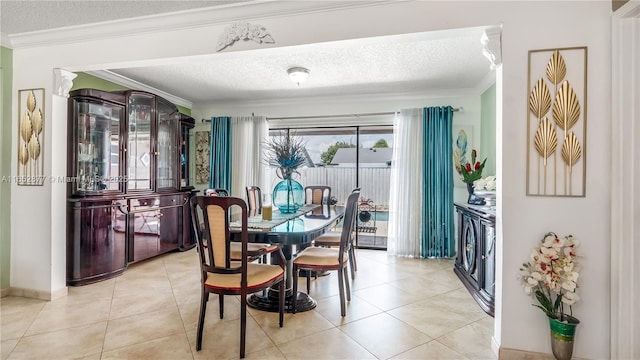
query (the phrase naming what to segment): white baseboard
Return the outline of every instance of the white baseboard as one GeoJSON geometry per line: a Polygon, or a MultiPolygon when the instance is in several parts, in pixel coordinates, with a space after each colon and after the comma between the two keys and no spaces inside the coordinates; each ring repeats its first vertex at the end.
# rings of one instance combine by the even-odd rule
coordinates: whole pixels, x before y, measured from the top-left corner
{"type": "Polygon", "coordinates": [[[10,293],[10,288],[6,288],[4,289],[0,289],[0,298],[8,296],[10,293]]]}
{"type": "Polygon", "coordinates": [[[491,339],[491,347],[493,352],[497,359],[499,359],[499,357],[500,347],[495,338],[495,336],[492,336],[491,339]]]}
{"type": "MultiPolygon", "coordinates": [[[[68,287],[63,287],[63,288],[50,292],[30,289],[14,288],[10,288],[7,295],[17,296],[21,297],[38,299],[42,300],[51,301],[68,295],[68,287]]],[[[6,296],[3,288],[3,295],[1,296],[6,296]]]]}

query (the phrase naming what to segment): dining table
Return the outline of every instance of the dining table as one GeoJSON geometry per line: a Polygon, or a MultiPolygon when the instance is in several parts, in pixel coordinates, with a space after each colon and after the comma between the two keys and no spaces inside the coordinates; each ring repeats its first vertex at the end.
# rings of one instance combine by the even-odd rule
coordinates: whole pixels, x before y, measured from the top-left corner
{"type": "MultiPolygon", "coordinates": [[[[248,219],[248,241],[254,243],[265,243],[278,244],[282,251],[286,262],[285,267],[285,288],[286,293],[285,304],[285,312],[292,312],[292,303],[296,300],[296,312],[308,311],[316,307],[316,301],[310,296],[304,292],[292,293],[292,263],[295,256],[294,246],[299,249],[311,244],[313,240],[331,229],[340,222],[344,215],[345,207],[338,205],[310,205],[301,206],[294,214],[281,214],[278,209],[274,207],[271,220],[263,220],[261,214],[250,215],[248,219]]],[[[247,302],[250,307],[264,311],[277,312],[279,308],[278,302],[280,289],[276,286],[265,292],[250,295],[247,302]]],[[[240,224],[236,222],[230,222],[229,226],[233,241],[239,241],[240,224]]],[[[279,256],[271,256],[272,263],[278,263],[279,256]]]]}

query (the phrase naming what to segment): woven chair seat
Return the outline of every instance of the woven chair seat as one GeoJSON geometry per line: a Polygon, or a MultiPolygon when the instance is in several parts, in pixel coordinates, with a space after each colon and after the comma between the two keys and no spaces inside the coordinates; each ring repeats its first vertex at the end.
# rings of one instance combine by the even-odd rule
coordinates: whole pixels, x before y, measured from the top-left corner
{"type": "MultiPolygon", "coordinates": [[[[293,263],[299,266],[308,267],[340,267],[339,256],[339,249],[332,249],[313,247],[309,247],[299,253],[293,263]]],[[[348,258],[344,256],[343,263],[346,263],[348,258]]]]}
{"type": "MultiPolygon", "coordinates": [[[[339,247],[341,238],[341,232],[333,231],[332,232],[328,232],[315,239],[314,242],[315,246],[324,247],[339,247]]],[[[352,233],[350,239],[351,243],[349,248],[350,266],[351,274],[353,279],[355,279],[355,273],[357,270],[355,248],[355,233],[352,233]]]]}
{"type": "Polygon", "coordinates": [[[337,232],[333,231],[332,232],[328,232],[315,239],[314,242],[316,246],[340,246],[341,232],[337,232]]]}
{"type": "MultiPolygon", "coordinates": [[[[247,288],[248,292],[251,292],[252,288],[260,287],[267,283],[278,280],[279,277],[284,277],[284,271],[280,266],[263,264],[247,263],[247,288]]],[[[213,289],[223,289],[240,292],[241,286],[240,288],[241,273],[231,274],[207,273],[207,279],[204,285],[213,289]]]]}

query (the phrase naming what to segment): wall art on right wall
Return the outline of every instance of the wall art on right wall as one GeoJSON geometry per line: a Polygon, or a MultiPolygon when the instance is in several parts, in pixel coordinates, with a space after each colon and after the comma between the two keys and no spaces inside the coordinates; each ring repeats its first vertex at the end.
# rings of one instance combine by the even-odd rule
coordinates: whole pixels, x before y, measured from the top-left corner
{"type": "Polygon", "coordinates": [[[527,138],[527,196],[585,197],[586,193],[586,163],[587,145],[586,141],[587,119],[587,47],[572,47],[566,48],[535,50],[529,51],[528,63],[527,138]]]}

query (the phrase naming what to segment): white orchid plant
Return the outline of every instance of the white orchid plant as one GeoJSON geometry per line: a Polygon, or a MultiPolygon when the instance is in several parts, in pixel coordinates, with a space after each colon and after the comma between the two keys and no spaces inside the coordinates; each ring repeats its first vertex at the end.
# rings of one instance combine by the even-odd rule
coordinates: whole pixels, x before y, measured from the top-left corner
{"type": "Polygon", "coordinates": [[[493,176],[488,176],[477,180],[473,182],[474,188],[474,189],[479,190],[495,191],[496,189],[496,176],[491,175],[493,176]]]}
{"type": "Polygon", "coordinates": [[[540,243],[531,253],[529,262],[523,264],[519,277],[526,293],[535,297],[539,304],[532,304],[542,310],[549,317],[563,322],[568,314],[573,316],[571,306],[580,299],[576,292],[578,287],[579,269],[576,259],[577,257],[575,249],[579,243],[570,235],[561,238],[552,232],[548,232],[543,238],[540,243]],[[564,309],[567,304],[570,313],[566,314],[564,309]]]}

